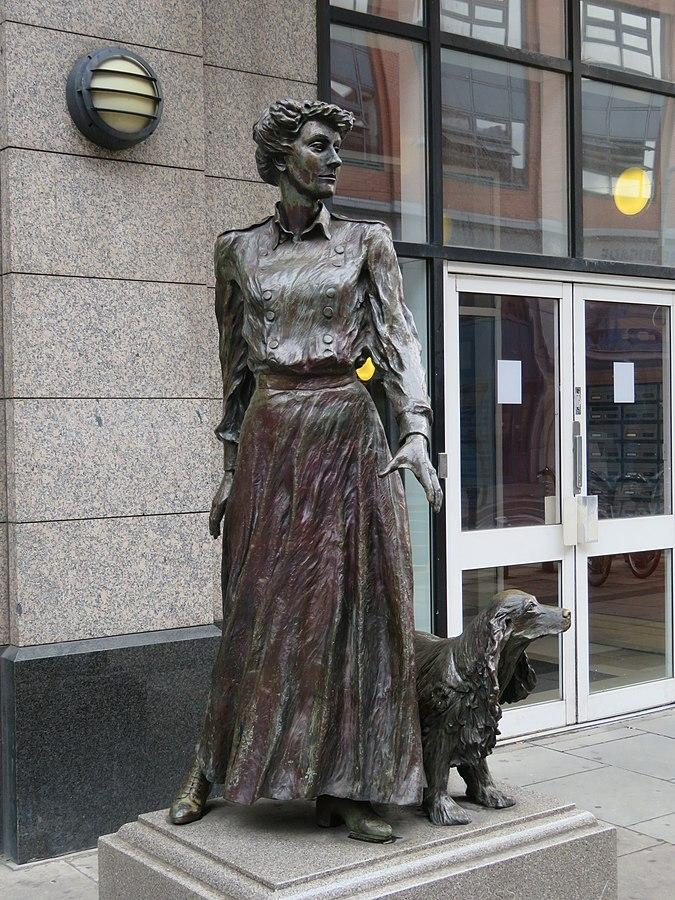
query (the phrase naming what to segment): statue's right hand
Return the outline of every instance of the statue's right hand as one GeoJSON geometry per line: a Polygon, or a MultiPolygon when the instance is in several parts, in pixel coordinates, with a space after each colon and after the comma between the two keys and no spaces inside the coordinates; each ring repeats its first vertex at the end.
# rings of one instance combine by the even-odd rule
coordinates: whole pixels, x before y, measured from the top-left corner
{"type": "Polygon", "coordinates": [[[209,529],[210,533],[214,539],[219,537],[221,528],[221,524],[225,511],[226,503],[231,489],[233,478],[233,472],[227,470],[223,475],[221,482],[214,496],[209,517],[209,529]]]}

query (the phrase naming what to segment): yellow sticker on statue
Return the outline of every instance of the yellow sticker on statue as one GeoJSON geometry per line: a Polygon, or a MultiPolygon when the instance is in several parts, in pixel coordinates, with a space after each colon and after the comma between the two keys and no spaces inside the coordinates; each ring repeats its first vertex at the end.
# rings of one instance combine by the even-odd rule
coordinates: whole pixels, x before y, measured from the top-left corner
{"type": "Polygon", "coordinates": [[[371,357],[368,357],[363,365],[355,371],[360,380],[367,381],[371,379],[375,373],[375,367],[371,357]]]}

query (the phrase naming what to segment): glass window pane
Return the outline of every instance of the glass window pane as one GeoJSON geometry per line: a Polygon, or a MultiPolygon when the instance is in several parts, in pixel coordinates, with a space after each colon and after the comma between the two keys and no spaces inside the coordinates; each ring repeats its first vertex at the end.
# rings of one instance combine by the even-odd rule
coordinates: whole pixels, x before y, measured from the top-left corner
{"type": "Polygon", "coordinates": [[[675,265],[675,152],[675,100],[662,95],[583,79],[582,88],[584,257],[659,265],[675,265]]]}
{"type": "MultiPolygon", "coordinates": [[[[555,607],[560,606],[560,561],[547,562],[471,570],[462,572],[463,596],[463,619],[464,628],[473,617],[490,606],[496,593],[509,589],[518,589],[534,595],[541,604],[555,607]]],[[[541,638],[530,643],[527,650],[528,657],[537,677],[536,687],[526,700],[520,701],[519,705],[562,699],[561,638],[558,634],[541,638]]]]}
{"type": "Polygon", "coordinates": [[[586,406],[588,493],[598,495],[599,518],[626,518],[670,513],[670,421],[669,417],[670,353],[670,311],[668,307],[640,304],[586,301],[586,406]]]}
{"type": "Polygon", "coordinates": [[[451,245],[550,255],[566,255],[568,251],[567,220],[566,110],[565,83],[563,75],[445,49],[442,53],[442,109],[445,243],[451,245]]]}
{"type": "Polygon", "coordinates": [[[671,550],[656,550],[591,557],[588,564],[590,692],[594,692],[671,677],[673,672],[668,646],[671,625],[670,614],[672,590],[671,577],[671,550]]]}
{"type": "MultiPolygon", "coordinates": [[[[432,632],[431,542],[431,519],[429,503],[422,487],[410,471],[402,471],[408,509],[413,560],[415,625],[418,630],[432,632]]],[[[426,263],[422,260],[403,259],[399,260],[403,278],[405,301],[413,316],[422,348],[422,359],[428,383],[428,333],[426,263]]]]}
{"type": "Polygon", "coordinates": [[[462,529],[471,530],[560,523],[558,460],[559,401],[558,338],[558,302],[554,299],[462,293],[460,297],[460,400],[462,529]]]}
{"type": "Polygon", "coordinates": [[[675,5],[672,0],[639,0],[629,3],[607,0],[580,0],[581,14],[582,60],[666,80],[672,79],[675,54],[673,47],[673,31],[675,27],[675,5]]]}
{"type": "Polygon", "coordinates": [[[532,51],[560,57],[565,56],[565,0],[441,0],[441,29],[447,32],[486,41],[504,46],[532,51]]]}
{"type": "Polygon", "coordinates": [[[426,241],[426,156],[423,47],[419,43],[370,32],[334,25],[331,29],[331,79],[332,101],[355,114],[355,127],[344,140],[341,153],[343,163],[334,204],[334,210],[352,218],[381,220],[390,226],[395,239],[417,242],[426,241]]]}
{"type": "Polygon", "coordinates": [[[420,25],[424,24],[424,0],[331,0],[332,6],[368,14],[384,17],[411,24],[420,25]]]}

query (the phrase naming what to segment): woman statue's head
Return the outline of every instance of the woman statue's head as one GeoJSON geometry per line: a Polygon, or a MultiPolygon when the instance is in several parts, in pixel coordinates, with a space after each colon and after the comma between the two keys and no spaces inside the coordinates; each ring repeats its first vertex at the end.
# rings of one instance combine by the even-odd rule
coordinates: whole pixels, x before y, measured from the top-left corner
{"type": "Polygon", "coordinates": [[[352,114],[336,105],[314,100],[304,101],[286,99],[276,101],[266,110],[253,128],[253,137],[256,143],[256,164],[262,179],[269,184],[293,187],[298,193],[314,200],[330,197],[334,194],[338,172],[341,162],[338,152],[344,135],[352,129],[354,118],[352,114]]]}

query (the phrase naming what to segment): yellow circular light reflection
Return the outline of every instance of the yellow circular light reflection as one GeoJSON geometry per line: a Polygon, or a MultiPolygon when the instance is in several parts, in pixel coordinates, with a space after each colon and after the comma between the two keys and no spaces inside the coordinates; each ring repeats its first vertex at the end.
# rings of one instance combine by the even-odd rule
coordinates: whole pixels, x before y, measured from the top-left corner
{"type": "Polygon", "coordinates": [[[621,213],[627,216],[634,216],[643,211],[650,201],[652,192],[652,183],[648,172],[638,166],[628,168],[619,175],[614,186],[614,201],[617,208],[621,213]]]}
{"type": "Polygon", "coordinates": [[[363,381],[367,381],[371,379],[375,373],[375,367],[371,357],[368,357],[363,365],[355,371],[359,379],[363,381]]]}

